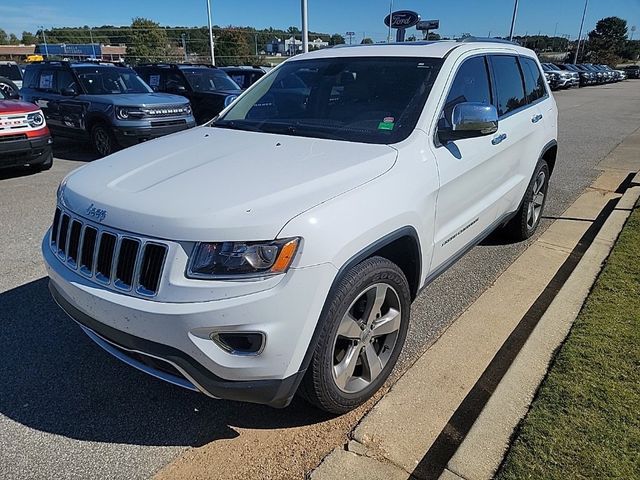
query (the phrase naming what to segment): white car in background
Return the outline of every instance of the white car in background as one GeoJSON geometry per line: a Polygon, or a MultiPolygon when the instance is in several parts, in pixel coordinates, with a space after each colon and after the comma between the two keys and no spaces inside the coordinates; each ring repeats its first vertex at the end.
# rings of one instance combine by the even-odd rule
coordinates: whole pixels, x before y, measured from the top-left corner
{"type": "Polygon", "coordinates": [[[41,245],[54,298],[94,341],[120,359],[156,377],[216,397],[285,407],[297,391],[319,409],[342,414],[368,400],[386,381],[406,340],[411,302],[426,285],[497,228],[517,241],[532,236],[540,221],[557,152],[557,110],[534,52],[509,43],[467,41],[358,46],[328,49],[294,57],[262,78],[208,125],[129,148],[70,173],[60,185],[53,224],[41,245]]]}

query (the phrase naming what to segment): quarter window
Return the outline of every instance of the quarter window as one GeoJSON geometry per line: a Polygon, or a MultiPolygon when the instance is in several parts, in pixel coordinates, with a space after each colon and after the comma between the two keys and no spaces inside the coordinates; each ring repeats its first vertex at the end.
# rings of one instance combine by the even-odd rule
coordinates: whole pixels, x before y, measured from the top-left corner
{"type": "Polygon", "coordinates": [[[492,56],[491,60],[496,88],[497,96],[497,107],[499,116],[504,116],[515,110],[527,105],[522,75],[516,56],[499,55],[501,56],[492,56]]]}
{"type": "Polygon", "coordinates": [[[533,102],[546,96],[546,89],[544,80],[537,64],[533,59],[525,57],[520,57],[521,63],[524,72],[526,92],[529,102],[533,102]]]}
{"type": "Polygon", "coordinates": [[[491,91],[487,67],[485,57],[480,56],[471,58],[465,61],[460,68],[457,73],[447,97],[443,111],[443,115],[440,121],[440,128],[451,128],[450,122],[452,117],[453,108],[459,103],[472,102],[491,104],[491,91]]]}

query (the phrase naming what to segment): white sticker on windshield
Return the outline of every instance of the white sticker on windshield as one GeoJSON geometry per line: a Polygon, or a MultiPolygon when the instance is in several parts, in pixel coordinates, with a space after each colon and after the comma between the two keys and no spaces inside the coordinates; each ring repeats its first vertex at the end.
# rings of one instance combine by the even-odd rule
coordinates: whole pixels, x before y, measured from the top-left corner
{"type": "Polygon", "coordinates": [[[42,74],[40,77],[39,84],[39,88],[42,89],[53,89],[53,75],[52,73],[48,73],[46,74],[42,74]]]}
{"type": "Polygon", "coordinates": [[[149,86],[154,87],[158,87],[160,84],[160,75],[150,75],[149,82],[149,86]]]}

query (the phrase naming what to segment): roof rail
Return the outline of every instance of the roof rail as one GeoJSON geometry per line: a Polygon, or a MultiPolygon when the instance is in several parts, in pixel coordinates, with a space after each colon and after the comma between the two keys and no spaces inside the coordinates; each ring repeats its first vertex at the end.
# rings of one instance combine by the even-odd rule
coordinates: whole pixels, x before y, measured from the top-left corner
{"type": "Polygon", "coordinates": [[[504,39],[497,38],[481,37],[465,37],[463,38],[457,39],[457,42],[462,43],[476,43],[474,42],[483,43],[499,43],[503,44],[520,45],[516,42],[504,39]]]}

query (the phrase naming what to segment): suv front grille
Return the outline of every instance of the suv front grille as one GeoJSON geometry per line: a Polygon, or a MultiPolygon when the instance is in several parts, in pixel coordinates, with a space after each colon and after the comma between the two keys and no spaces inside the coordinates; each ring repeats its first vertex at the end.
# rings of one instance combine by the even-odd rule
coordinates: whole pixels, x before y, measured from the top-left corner
{"type": "Polygon", "coordinates": [[[167,245],[128,235],[97,225],[91,225],[84,219],[75,217],[57,207],[51,231],[51,248],[68,267],[101,284],[122,291],[131,292],[148,298],[157,295],[168,250],[167,245]]]}

